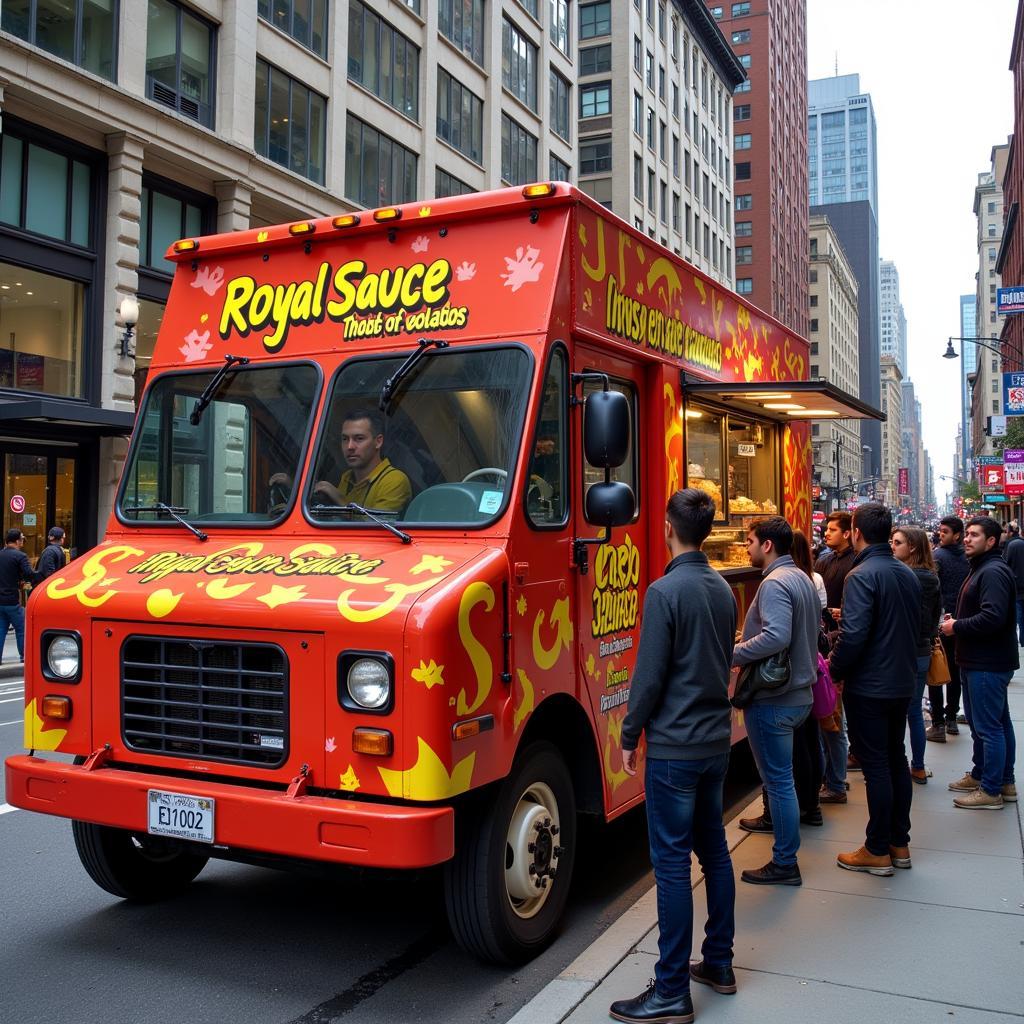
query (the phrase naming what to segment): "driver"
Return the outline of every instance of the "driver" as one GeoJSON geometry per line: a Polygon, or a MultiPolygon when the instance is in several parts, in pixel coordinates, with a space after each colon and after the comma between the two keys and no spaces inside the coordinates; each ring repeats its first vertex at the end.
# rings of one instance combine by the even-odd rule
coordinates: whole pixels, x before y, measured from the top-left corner
{"type": "Polygon", "coordinates": [[[342,427],[342,452],[349,468],[343,473],[337,487],[325,480],[318,481],[313,488],[313,497],[338,506],[354,502],[371,509],[401,512],[411,500],[412,492],[410,481],[404,472],[391,464],[389,459],[380,457],[384,441],[384,416],[379,410],[361,409],[346,412],[342,427]]]}

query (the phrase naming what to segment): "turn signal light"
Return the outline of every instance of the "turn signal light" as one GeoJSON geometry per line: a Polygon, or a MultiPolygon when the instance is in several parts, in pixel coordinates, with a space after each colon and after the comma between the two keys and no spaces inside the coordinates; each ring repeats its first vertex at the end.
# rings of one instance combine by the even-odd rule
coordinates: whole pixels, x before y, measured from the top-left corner
{"type": "Polygon", "coordinates": [[[44,696],[42,703],[42,717],[63,720],[67,720],[71,718],[72,706],[71,698],[64,696],[44,696]]]}
{"type": "Polygon", "coordinates": [[[528,185],[524,188],[522,193],[525,198],[539,198],[551,196],[556,192],[554,183],[547,182],[528,185]]]}
{"type": "Polygon", "coordinates": [[[397,208],[382,208],[375,211],[373,215],[375,220],[379,222],[386,222],[401,219],[402,213],[401,209],[397,208]]]}
{"type": "Polygon", "coordinates": [[[469,738],[478,735],[483,732],[494,728],[494,715],[485,715],[477,718],[462,721],[454,724],[452,730],[453,739],[458,740],[469,738]]]}
{"type": "Polygon", "coordinates": [[[183,253],[195,251],[199,248],[199,242],[194,239],[183,239],[176,241],[173,245],[173,251],[177,253],[183,253]]]}
{"type": "Polygon", "coordinates": [[[308,222],[299,222],[289,226],[289,233],[293,235],[300,235],[313,233],[315,230],[315,224],[308,222]]]}
{"type": "Polygon", "coordinates": [[[390,756],[393,752],[393,737],[391,732],[387,730],[364,727],[359,727],[353,730],[353,737],[352,748],[354,752],[378,756],[390,756]]]}
{"type": "Polygon", "coordinates": [[[357,226],[360,222],[360,217],[355,214],[351,214],[335,217],[332,221],[333,228],[343,228],[357,226]]]}

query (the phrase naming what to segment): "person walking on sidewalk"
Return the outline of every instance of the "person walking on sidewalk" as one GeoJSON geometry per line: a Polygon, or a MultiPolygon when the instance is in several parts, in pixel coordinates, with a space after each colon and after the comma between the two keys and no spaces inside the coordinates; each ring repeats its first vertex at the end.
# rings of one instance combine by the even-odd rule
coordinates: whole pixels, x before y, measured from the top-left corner
{"type": "Polygon", "coordinates": [[[941,633],[955,638],[957,662],[962,670],[964,706],[973,741],[973,769],[948,787],[955,793],[954,806],[966,809],[998,809],[1017,798],[1014,777],[1015,735],[1008,705],[1008,686],[1014,671],[1020,667],[1016,628],[1016,585],[1012,571],[1000,556],[997,546],[1002,527],[994,518],[983,516],[970,519],[965,534],[965,545],[970,564],[970,574],[962,587],[955,617],[946,616],[940,625],[941,633]]]}
{"type": "Polygon", "coordinates": [[[743,870],[741,880],[753,884],[800,885],[802,881],[798,865],[800,811],[793,773],[794,735],[809,715],[817,669],[817,645],[821,608],[814,584],[791,558],[793,530],[783,517],[773,516],[752,521],[746,542],[752,566],[762,569],[762,579],[745,619],[742,638],[733,651],[733,664],[743,667],[788,650],[791,676],[783,686],[757,694],[743,712],[749,743],[766,792],[768,810],[759,817],[739,820],[745,831],[774,833],[773,858],[761,868],[743,870]]]}
{"type": "MultiPolygon", "coordinates": [[[[933,554],[939,577],[944,613],[955,614],[960,589],[970,570],[963,543],[964,524],[962,520],[954,515],[941,519],[939,527],[939,546],[933,550],[933,554]]],[[[927,741],[945,743],[947,736],[959,736],[957,720],[962,689],[961,672],[956,665],[953,637],[940,633],[950,672],[950,681],[946,686],[945,710],[943,706],[943,689],[941,685],[929,686],[929,699],[932,723],[926,734],[927,741]]]]}
{"type": "Polygon", "coordinates": [[[675,493],[667,503],[665,535],[671,558],[664,576],[651,584],[645,596],[640,640],[628,708],[621,734],[623,770],[636,775],[640,732],[646,733],[645,791],[651,860],[656,878],[659,931],[659,955],[653,984],[640,995],[611,1004],[610,1015],[620,1021],[693,1021],[690,978],[726,994],[737,991],[733,968],[735,881],[723,823],[723,789],[731,746],[730,669],[738,614],[734,594],[700,549],[711,529],[716,507],[709,494],[691,487],[675,493]],[[704,875],[708,914],[700,964],[691,965],[693,910],[690,874],[691,851],[696,853],[704,875]]]}
{"type": "Polygon", "coordinates": [[[47,537],[47,545],[39,556],[33,576],[33,584],[37,585],[66,566],[67,562],[63,546],[65,532],[61,527],[53,526],[49,531],[47,537]]]}
{"type": "Polygon", "coordinates": [[[874,501],[857,507],[852,518],[852,538],[857,557],[845,583],[839,634],[829,659],[832,675],[844,679],[844,696],[851,740],[864,773],[869,817],[864,845],[850,853],[840,853],[836,863],[844,869],[886,876],[893,874],[893,867],[910,867],[909,841],[912,786],[904,743],[908,710],[917,671],[917,641],[920,624],[921,586],[911,569],[893,557],[888,543],[892,530],[891,514],[886,507],[874,501]]]}
{"type": "Polygon", "coordinates": [[[1024,646],[1024,540],[1020,535],[1018,526],[1016,521],[1011,520],[1007,527],[1008,537],[1003,548],[1003,558],[1014,574],[1016,586],[1016,618],[1018,641],[1019,646],[1024,646]]]}
{"type": "Polygon", "coordinates": [[[23,663],[24,659],[24,609],[21,604],[21,589],[23,584],[31,581],[33,575],[30,563],[23,550],[25,536],[19,528],[12,528],[7,531],[5,547],[0,553],[0,632],[0,653],[9,628],[13,626],[19,658],[23,663]]]}
{"type": "MultiPolygon", "coordinates": [[[[823,623],[832,643],[837,634],[844,581],[853,564],[854,556],[851,540],[851,517],[848,512],[836,511],[828,515],[824,540],[830,553],[818,559],[814,569],[821,574],[826,590],[826,608],[823,614],[823,623]]],[[[818,798],[821,804],[845,804],[847,800],[847,761],[849,754],[849,746],[846,717],[842,704],[842,680],[834,680],[839,697],[831,728],[821,728],[821,733],[824,764],[824,781],[818,798]]]]}
{"type": "Polygon", "coordinates": [[[908,720],[911,750],[911,775],[913,783],[927,784],[928,776],[924,762],[926,742],[922,703],[934,641],[938,635],[938,626],[941,613],[941,595],[930,543],[924,530],[918,527],[906,526],[893,529],[890,545],[894,556],[912,569],[921,586],[920,627],[917,636],[917,671],[914,690],[908,710],[908,720]]]}

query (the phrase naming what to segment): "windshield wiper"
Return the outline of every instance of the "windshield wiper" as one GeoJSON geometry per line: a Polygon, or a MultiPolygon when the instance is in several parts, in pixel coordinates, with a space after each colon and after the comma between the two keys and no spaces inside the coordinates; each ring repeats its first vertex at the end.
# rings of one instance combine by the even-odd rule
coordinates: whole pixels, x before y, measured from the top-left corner
{"type": "Polygon", "coordinates": [[[216,373],[202,393],[189,417],[191,425],[196,426],[200,423],[203,413],[216,395],[222,382],[228,373],[236,366],[241,366],[249,363],[249,357],[229,355],[225,355],[225,363],[216,373]]]}
{"type": "Polygon", "coordinates": [[[137,514],[141,512],[165,512],[195,535],[201,541],[208,541],[208,535],[185,519],[181,514],[189,509],[171,507],[161,502],[148,506],[136,506],[123,511],[128,512],[133,512],[137,514]]]}
{"type": "Polygon", "coordinates": [[[403,544],[408,544],[412,542],[412,536],[406,533],[384,519],[378,518],[378,514],[387,513],[388,510],[375,509],[371,510],[357,503],[350,502],[344,505],[316,505],[311,510],[314,514],[327,513],[357,513],[363,515],[400,538],[403,544]]]}
{"type": "Polygon", "coordinates": [[[421,338],[418,342],[418,346],[406,359],[401,365],[384,383],[381,390],[379,401],[379,410],[386,412],[399,384],[425,355],[429,348],[434,347],[441,349],[449,347],[449,342],[441,339],[431,339],[421,338]]]}

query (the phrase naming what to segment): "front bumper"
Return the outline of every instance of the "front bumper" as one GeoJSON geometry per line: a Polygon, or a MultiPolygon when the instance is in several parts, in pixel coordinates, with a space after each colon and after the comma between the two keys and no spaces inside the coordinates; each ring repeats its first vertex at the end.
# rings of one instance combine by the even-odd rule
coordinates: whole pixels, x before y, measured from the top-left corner
{"type": "Polygon", "coordinates": [[[140,832],[147,830],[147,790],[156,789],[214,799],[216,803],[215,844],[221,846],[298,858],[395,869],[427,867],[452,858],[454,851],[454,810],[450,807],[419,807],[348,801],[308,795],[293,795],[236,785],[100,767],[94,769],[17,754],[5,762],[6,800],[18,808],[140,832]]]}

